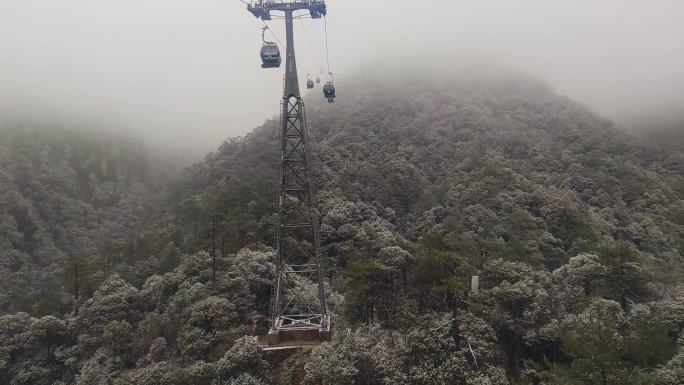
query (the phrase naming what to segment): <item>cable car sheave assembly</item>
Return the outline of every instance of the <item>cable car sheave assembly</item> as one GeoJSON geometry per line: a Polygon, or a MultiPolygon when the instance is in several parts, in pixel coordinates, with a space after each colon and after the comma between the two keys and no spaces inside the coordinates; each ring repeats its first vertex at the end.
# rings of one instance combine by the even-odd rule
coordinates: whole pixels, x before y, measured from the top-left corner
{"type": "MultiPolygon", "coordinates": [[[[280,187],[278,203],[277,248],[276,270],[271,298],[271,326],[265,341],[270,346],[314,344],[330,338],[330,317],[327,310],[325,289],[321,261],[317,214],[314,207],[312,187],[310,181],[310,160],[304,103],[300,94],[294,43],[293,22],[295,12],[308,11],[306,15],[316,20],[326,15],[326,3],[321,0],[259,0],[248,3],[247,10],[263,21],[272,19],[275,12],[284,13],[286,35],[285,60],[285,84],[281,107],[281,152],[280,187]],[[304,292],[311,282],[317,286],[317,297],[314,304],[304,292]]],[[[264,45],[261,52],[262,68],[277,68],[280,64],[280,53],[276,44],[268,41],[262,36],[264,45]]],[[[335,96],[332,78],[324,87],[324,96],[331,102],[335,96]]],[[[314,81],[307,75],[307,89],[314,88],[314,81]]]]}

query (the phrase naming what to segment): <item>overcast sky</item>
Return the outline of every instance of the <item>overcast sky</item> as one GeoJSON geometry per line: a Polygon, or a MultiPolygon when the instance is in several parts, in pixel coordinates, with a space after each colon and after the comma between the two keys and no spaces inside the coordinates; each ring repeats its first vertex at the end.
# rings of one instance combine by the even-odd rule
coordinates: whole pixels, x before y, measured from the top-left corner
{"type": "MultiPolygon", "coordinates": [[[[247,12],[241,0],[0,0],[0,112],[40,117],[58,116],[70,121],[97,122],[101,125],[142,132],[149,141],[157,141],[190,151],[206,151],[216,147],[222,139],[243,134],[277,112],[282,82],[281,70],[262,71],[258,55],[261,42],[260,22],[247,12]]],[[[417,71],[426,71],[433,62],[496,66],[523,71],[549,82],[556,90],[625,125],[644,116],[679,115],[684,108],[684,0],[435,0],[431,1],[327,0],[330,63],[338,81],[361,71],[371,73],[384,71],[377,58],[409,63],[417,71]]],[[[325,67],[323,21],[306,20],[294,24],[301,72],[316,72],[325,67]],[[312,51],[303,32],[302,23],[310,38],[312,51]]],[[[271,26],[278,37],[283,40],[282,22],[272,21],[271,26]]]]}

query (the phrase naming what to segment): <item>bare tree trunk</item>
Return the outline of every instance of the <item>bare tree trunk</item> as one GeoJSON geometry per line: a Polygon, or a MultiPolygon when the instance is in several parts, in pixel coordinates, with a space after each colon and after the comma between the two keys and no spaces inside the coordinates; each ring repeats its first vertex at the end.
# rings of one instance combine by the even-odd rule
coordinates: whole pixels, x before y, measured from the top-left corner
{"type": "Polygon", "coordinates": [[[76,315],[78,315],[79,305],[79,289],[78,266],[78,262],[75,262],[74,265],[74,310],[76,315]]]}

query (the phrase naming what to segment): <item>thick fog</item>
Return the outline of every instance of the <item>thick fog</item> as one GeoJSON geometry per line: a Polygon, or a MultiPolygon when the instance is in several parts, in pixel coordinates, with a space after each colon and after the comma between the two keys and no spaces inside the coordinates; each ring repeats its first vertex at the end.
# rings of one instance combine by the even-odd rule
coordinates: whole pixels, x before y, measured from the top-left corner
{"type": "MultiPolygon", "coordinates": [[[[282,82],[282,71],[260,69],[261,22],[248,13],[241,0],[0,0],[0,111],[4,117],[53,120],[142,133],[148,141],[195,153],[216,147],[222,139],[243,134],[277,112],[282,82]]],[[[443,67],[482,66],[522,71],[547,81],[558,91],[629,128],[652,118],[677,121],[684,105],[684,3],[680,0],[438,0],[432,1],[328,0],[328,26],[331,69],[341,84],[356,74],[382,73],[386,67],[422,72],[430,71],[439,62],[443,67]]],[[[301,77],[308,72],[327,72],[323,21],[306,19],[295,23],[301,77]]],[[[285,40],[281,19],[269,23],[278,39],[285,40]]]]}

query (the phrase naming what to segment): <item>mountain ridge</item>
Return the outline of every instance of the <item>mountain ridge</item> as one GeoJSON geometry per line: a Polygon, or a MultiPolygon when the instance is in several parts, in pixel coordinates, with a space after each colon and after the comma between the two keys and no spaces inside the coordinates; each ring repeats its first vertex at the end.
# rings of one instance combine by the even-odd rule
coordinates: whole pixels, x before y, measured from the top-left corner
{"type": "MultiPolygon", "coordinates": [[[[150,218],[132,226],[124,225],[115,203],[110,223],[125,230],[116,247],[95,247],[90,243],[111,238],[116,232],[85,236],[85,246],[73,243],[78,258],[60,266],[63,272],[49,289],[57,295],[58,308],[37,302],[9,308],[34,311],[0,315],[0,382],[14,384],[193,384],[267,385],[272,383],[474,385],[582,383],[589,379],[607,378],[620,384],[678,385],[683,373],[684,290],[681,285],[684,274],[684,160],[681,151],[649,146],[620,131],[610,122],[536,81],[504,75],[478,79],[363,79],[340,85],[339,103],[329,105],[306,94],[312,169],[329,306],[335,332],[332,340],[285,361],[279,368],[269,366],[252,336],[258,329],[250,320],[268,313],[273,272],[275,211],[279,158],[278,121],[271,120],[242,137],[231,139],[181,173],[160,200],[154,183],[143,184],[139,189],[93,183],[95,190],[130,195],[133,202],[153,196],[153,204],[134,212],[150,218]],[[470,291],[471,276],[479,276],[478,292],[470,291]]],[[[10,271],[14,256],[37,257],[46,249],[25,250],[14,243],[0,242],[0,271],[10,271]]],[[[49,183],[51,177],[79,174],[50,163],[27,174],[27,185],[41,180],[58,191],[61,183],[49,183]]],[[[23,159],[8,157],[0,144],[0,179],[9,165],[41,163],[40,151],[25,150],[23,159]]],[[[15,212],[4,209],[25,193],[7,194],[1,189],[3,224],[14,223],[15,212]]],[[[293,283],[306,299],[315,300],[315,285],[302,279],[293,283]]],[[[95,176],[102,167],[98,146],[84,159],[95,176]]],[[[10,227],[18,240],[34,234],[18,226],[10,227]]],[[[65,211],[74,201],[63,200],[65,211]]],[[[11,286],[16,293],[26,286],[11,286]]]]}

